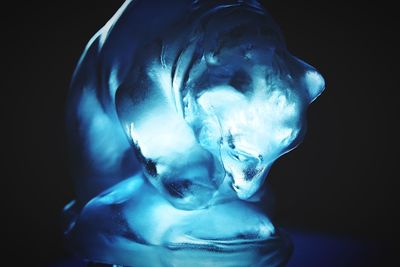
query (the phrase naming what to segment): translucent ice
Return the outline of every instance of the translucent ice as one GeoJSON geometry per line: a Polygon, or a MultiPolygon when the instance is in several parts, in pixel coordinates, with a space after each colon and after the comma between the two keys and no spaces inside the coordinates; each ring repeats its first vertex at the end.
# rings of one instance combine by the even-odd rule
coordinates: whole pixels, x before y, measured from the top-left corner
{"type": "Polygon", "coordinates": [[[77,200],[64,209],[69,222],[65,233],[72,246],[80,255],[93,261],[131,266],[187,266],[194,263],[201,267],[211,263],[222,266],[278,266],[287,261],[290,252],[288,240],[275,229],[268,217],[257,206],[262,192],[262,185],[273,162],[280,156],[297,146],[305,133],[305,114],[307,107],[324,89],[324,80],[315,69],[290,54],[287,50],[278,27],[257,1],[185,1],[138,0],[126,2],[110,21],[90,40],[73,77],[67,115],[74,175],[77,189],[77,200]]]}

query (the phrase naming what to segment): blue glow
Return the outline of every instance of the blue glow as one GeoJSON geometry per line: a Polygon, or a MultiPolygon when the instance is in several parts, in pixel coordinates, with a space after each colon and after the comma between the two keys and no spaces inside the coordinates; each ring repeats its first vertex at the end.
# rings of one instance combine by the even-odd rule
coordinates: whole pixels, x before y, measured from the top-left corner
{"type": "Polygon", "coordinates": [[[323,90],[325,85],[322,77],[315,69],[293,56],[287,51],[279,29],[257,1],[184,1],[138,0],[127,1],[110,21],[91,39],[78,65],[72,81],[67,118],[77,199],[65,208],[65,213],[70,215],[70,224],[66,236],[77,253],[91,261],[132,266],[207,266],[212,262],[222,266],[278,266],[287,261],[290,254],[290,246],[287,240],[273,225],[269,218],[258,206],[265,180],[274,160],[299,145],[305,132],[305,115],[307,107],[323,90]]]}

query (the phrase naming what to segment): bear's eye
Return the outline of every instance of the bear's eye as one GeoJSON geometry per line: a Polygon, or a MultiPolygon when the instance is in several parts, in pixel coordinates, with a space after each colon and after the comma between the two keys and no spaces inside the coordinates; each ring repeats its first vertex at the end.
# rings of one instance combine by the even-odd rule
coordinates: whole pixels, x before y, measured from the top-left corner
{"type": "Polygon", "coordinates": [[[230,149],[229,154],[235,159],[239,161],[247,161],[247,160],[252,158],[252,156],[242,151],[237,150],[237,148],[235,144],[235,139],[233,135],[229,132],[226,138],[226,140],[227,144],[230,149]]]}
{"type": "Polygon", "coordinates": [[[145,169],[148,174],[153,177],[156,177],[157,175],[157,171],[156,162],[151,159],[146,159],[145,165],[145,169]]]}
{"type": "Polygon", "coordinates": [[[234,139],[231,133],[229,132],[228,136],[227,137],[227,143],[229,147],[229,148],[233,149],[237,148],[236,147],[234,143],[234,139]]]}

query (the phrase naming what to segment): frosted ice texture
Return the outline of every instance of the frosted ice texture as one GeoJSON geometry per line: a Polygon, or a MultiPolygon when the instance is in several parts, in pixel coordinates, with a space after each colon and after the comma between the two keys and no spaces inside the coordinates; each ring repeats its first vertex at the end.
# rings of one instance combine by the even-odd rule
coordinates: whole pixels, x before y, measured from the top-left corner
{"type": "Polygon", "coordinates": [[[90,41],[77,67],[71,86],[67,117],[74,176],[76,183],[77,199],[64,208],[68,223],[65,235],[80,256],[94,261],[132,266],[252,266],[279,266],[287,261],[290,251],[289,240],[274,227],[266,214],[258,207],[264,181],[273,162],[280,156],[298,145],[305,133],[305,114],[307,107],[324,89],[324,80],[316,70],[288,52],[279,29],[266,12],[256,1],[152,1],[126,1],[115,15],[90,41]]]}

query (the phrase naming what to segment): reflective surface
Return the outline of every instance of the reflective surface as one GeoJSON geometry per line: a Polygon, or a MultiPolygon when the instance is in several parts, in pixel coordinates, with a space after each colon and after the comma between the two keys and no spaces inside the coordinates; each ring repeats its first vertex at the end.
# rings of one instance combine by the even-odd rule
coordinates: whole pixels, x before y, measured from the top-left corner
{"type": "Polygon", "coordinates": [[[255,1],[162,1],[140,1],[127,1],[116,14],[90,41],[74,74],[67,115],[74,175],[77,188],[77,200],[66,207],[65,212],[69,225],[65,233],[72,246],[82,256],[93,261],[135,266],[186,266],[191,263],[221,266],[280,266],[286,262],[290,254],[290,241],[275,228],[266,214],[260,208],[259,200],[263,193],[263,183],[273,162],[280,156],[299,145],[305,132],[305,114],[307,107],[324,89],[324,80],[315,69],[293,56],[287,51],[280,31],[265,10],[255,1]]]}
{"type": "MultiPolygon", "coordinates": [[[[289,267],[320,266],[332,267],[343,266],[381,266],[384,257],[387,261],[384,261],[385,265],[394,265],[390,263],[391,257],[395,253],[391,254],[389,246],[383,242],[359,240],[352,239],[348,237],[341,237],[323,234],[318,234],[306,232],[297,232],[292,230],[289,233],[295,249],[287,265],[289,267]]],[[[105,267],[108,265],[98,264],[90,264],[78,259],[69,259],[50,266],[53,267],[105,267]]],[[[250,264],[248,265],[244,264],[240,266],[255,266],[250,264]]],[[[147,266],[154,266],[150,264],[147,266]]]]}

